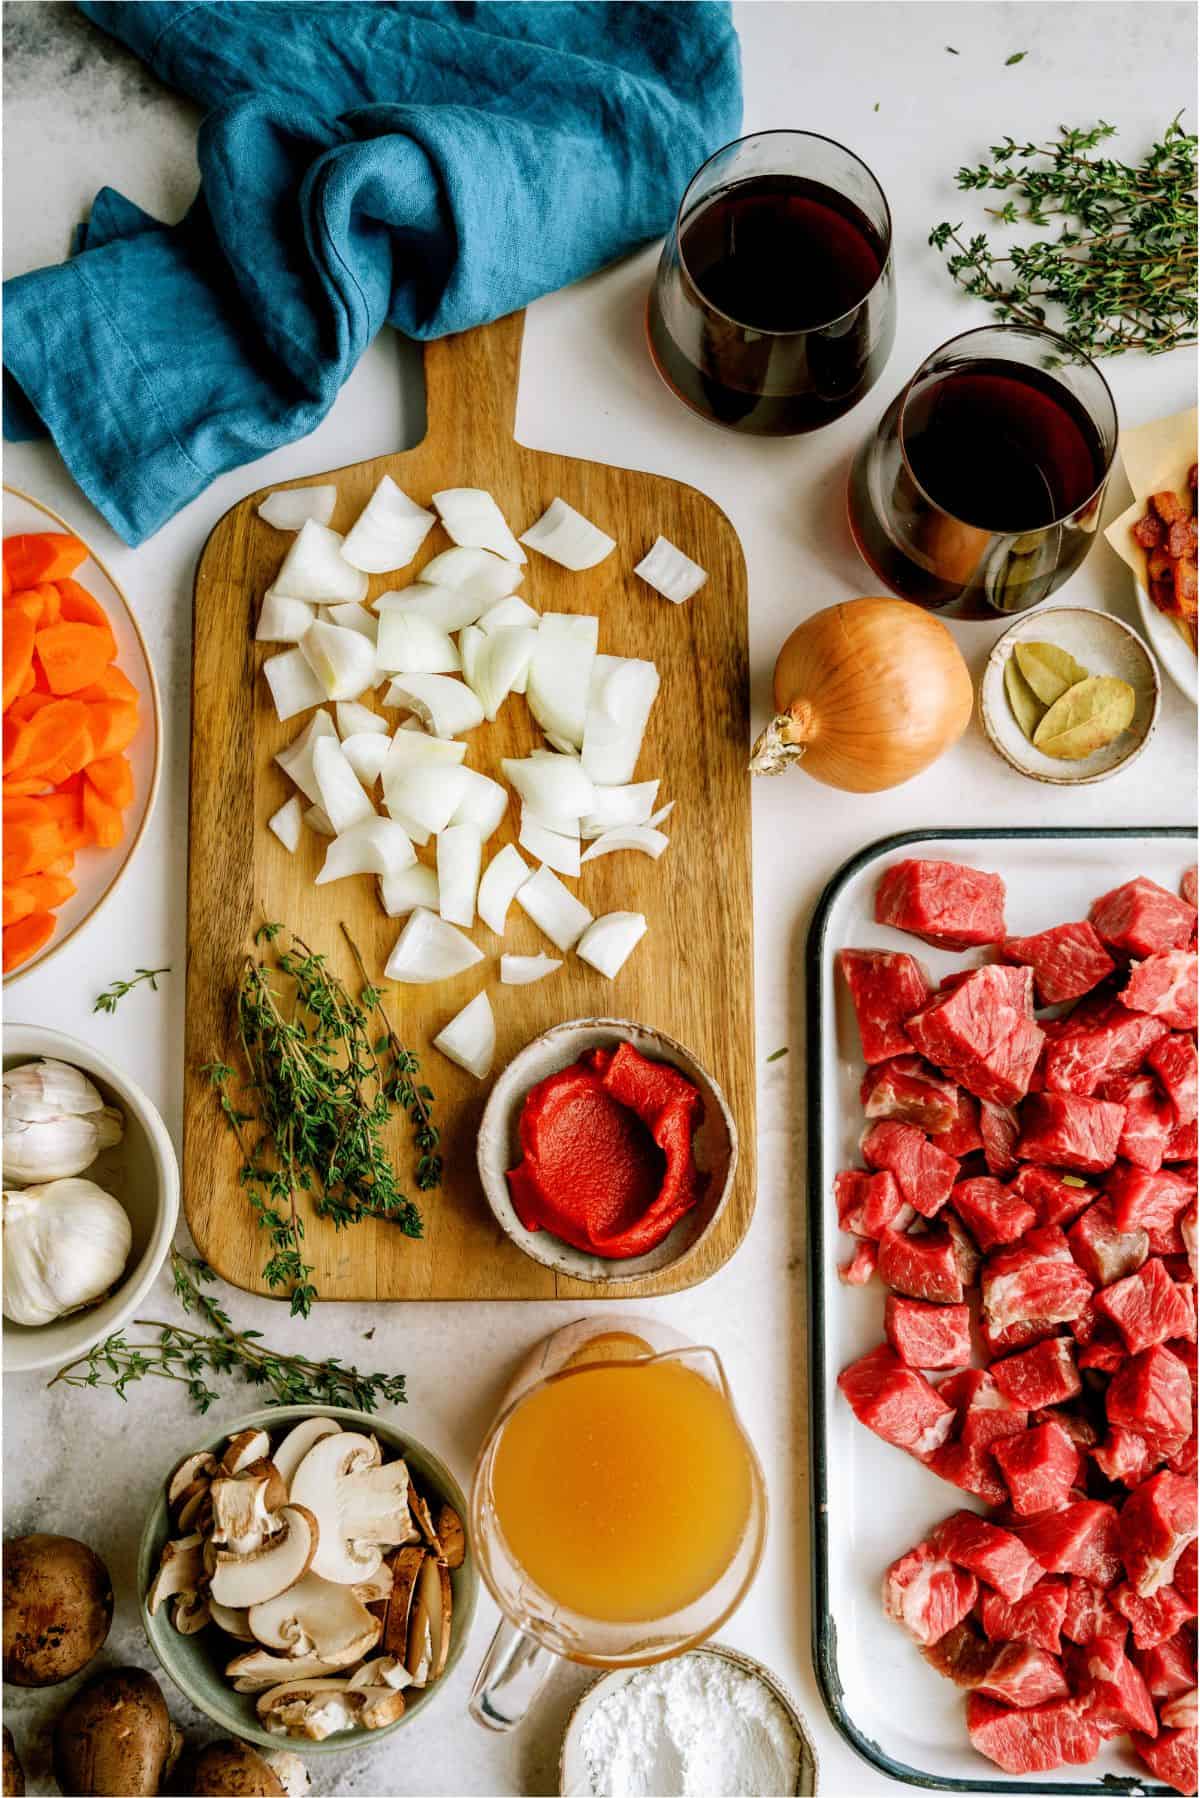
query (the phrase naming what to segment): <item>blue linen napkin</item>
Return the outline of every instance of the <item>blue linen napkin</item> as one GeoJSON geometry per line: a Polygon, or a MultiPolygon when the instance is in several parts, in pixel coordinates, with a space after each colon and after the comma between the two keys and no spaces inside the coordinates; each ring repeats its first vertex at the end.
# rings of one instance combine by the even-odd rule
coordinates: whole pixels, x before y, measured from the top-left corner
{"type": "Polygon", "coordinates": [[[181,223],[167,227],[109,188],[100,191],[71,261],[10,280],[4,287],[5,434],[15,438],[48,429],[77,483],[127,543],[141,543],[219,474],[309,433],[323,417],[366,346],[385,322],[421,340],[471,328],[590,273],[668,228],[691,171],[740,127],[740,53],[727,4],[539,0],[405,0],[80,1],[83,13],[135,50],[163,80],[210,108],[199,133],[200,192],[181,223]]]}

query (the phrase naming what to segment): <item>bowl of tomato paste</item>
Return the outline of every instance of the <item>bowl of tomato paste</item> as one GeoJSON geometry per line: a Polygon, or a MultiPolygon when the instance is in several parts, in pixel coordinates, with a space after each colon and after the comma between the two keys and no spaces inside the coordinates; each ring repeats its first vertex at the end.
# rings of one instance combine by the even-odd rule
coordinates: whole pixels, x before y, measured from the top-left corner
{"type": "Polygon", "coordinates": [[[478,1168],[488,1202],[506,1235],[528,1256],[555,1271],[592,1283],[621,1283],[674,1266],[690,1255],[715,1224],[729,1197],[738,1158],[737,1128],[720,1085],[688,1049],[658,1030],[627,1020],[597,1018],[558,1024],[525,1047],[497,1079],[480,1124],[478,1168]]]}

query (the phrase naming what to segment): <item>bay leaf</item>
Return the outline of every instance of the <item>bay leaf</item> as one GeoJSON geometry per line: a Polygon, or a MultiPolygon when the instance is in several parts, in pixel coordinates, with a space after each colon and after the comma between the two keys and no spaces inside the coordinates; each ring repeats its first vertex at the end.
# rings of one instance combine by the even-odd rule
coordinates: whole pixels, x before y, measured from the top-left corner
{"type": "Polygon", "coordinates": [[[1088,670],[1080,665],[1069,653],[1050,642],[1033,641],[1017,643],[1013,652],[1021,673],[1036,696],[1046,706],[1051,706],[1073,686],[1088,678],[1088,670]]]}
{"type": "Polygon", "coordinates": [[[1021,672],[1014,656],[1010,654],[1004,665],[1004,684],[1011,711],[1024,736],[1031,742],[1042,717],[1047,709],[1037,697],[1021,672]]]}
{"type": "Polygon", "coordinates": [[[1114,741],[1132,722],[1136,700],[1133,688],[1115,677],[1087,677],[1070,688],[1048,710],[1035,731],[1033,742],[1043,752],[1057,759],[1076,761],[1083,759],[1114,741]]]}

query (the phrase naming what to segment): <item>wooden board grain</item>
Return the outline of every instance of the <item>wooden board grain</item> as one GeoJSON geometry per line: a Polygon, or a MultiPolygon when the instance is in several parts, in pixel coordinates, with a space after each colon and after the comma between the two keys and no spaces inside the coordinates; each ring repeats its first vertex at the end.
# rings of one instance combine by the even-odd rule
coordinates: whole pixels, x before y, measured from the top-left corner
{"type": "MultiPolygon", "coordinates": [[[[333,527],[346,530],[384,472],[423,505],[442,487],[487,488],[519,534],[559,495],[615,538],[619,547],[598,569],[575,575],[533,553],[521,592],[538,610],[598,613],[601,652],[653,658],[663,678],[636,777],[661,777],[660,801],[678,799],[662,861],[624,852],[589,863],[575,889],[596,916],[613,909],[643,910],[650,930],[613,983],[570,955],[554,975],[525,989],[499,984],[499,941],[480,923],[473,932],[489,961],[435,988],[391,987],[387,1003],[401,1037],[420,1054],[436,1096],[446,1161],[443,1187],[422,1200],[426,1234],[417,1242],[374,1220],[341,1232],[310,1217],[306,1242],[321,1297],[345,1300],[599,1298],[666,1292],[697,1283],[726,1261],[748,1229],[756,1189],[746,581],[743,554],[731,524],[708,498],[670,479],[529,450],[512,440],[523,314],[426,347],[429,434],[418,447],[290,484],[336,481],[339,495],[333,527]],[[433,1034],[484,985],[497,1021],[497,1071],[537,1033],[568,1018],[622,1016],[662,1029],[688,1046],[723,1085],[740,1130],[741,1156],[734,1190],[717,1227],[684,1262],[662,1273],[604,1288],[558,1276],[526,1257],[502,1235],[482,1195],[474,1163],[476,1127],[490,1083],[476,1083],[429,1047],[433,1034]],[[631,574],[656,535],[663,534],[709,571],[706,587],[683,607],[670,606],[631,574]]],[[[282,920],[354,982],[354,966],[337,927],[344,919],[377,977],[401,926],[381,912],[374,881],[362,878],[314,888],[325,845],[308,831],[296,856],[287,855],[265,824],[293,789],[272,759],[307,720],[277,721],[259,668],[274,647],[253,644],[256,611],[290,540],[256,517],[261,490],[223,516],[205,547],[195,579],[184,1158],[184,1210],[198,1250],[226,1280],[260,1292],[264,1243],[238,1181],[239,1156],[202,1068],[217,1059],[236,1064],[229,1009],[241,961],[263,916],[282,920]]],[[[524,755],[542,740],[521,698],[468,738],[468,764],[495,775],[501,755],[524,755]]],[[[503,948],[532,954],[551,947],[514,904],[503,948]]],[[[485,850],[485,858],[516,835],[516,806],[485,850]]],[[[400,1173],[412,1164],[407,1134],[398,1127],[392,1140],[400,1173]]],[[[448,545],[438,526],[418,554],[414,569],[448,545]]],[[[412,579],[412,572],[371,578],[371,596],[412,579]]]]}

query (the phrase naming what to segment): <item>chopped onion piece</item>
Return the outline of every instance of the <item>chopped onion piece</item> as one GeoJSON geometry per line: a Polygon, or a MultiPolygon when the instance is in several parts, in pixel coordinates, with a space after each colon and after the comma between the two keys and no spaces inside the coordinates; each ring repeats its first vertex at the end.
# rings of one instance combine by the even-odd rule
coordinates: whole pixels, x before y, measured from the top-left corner
{"type": "Polygon", "coordinates": [[[578,878],[580,870],[580,844],[578,836],[571,836],[548,827],[523,807],[518,841],[533,857],[555,871],[571,878],[578,878]]]}
{"type": "Polygon", "coordinates": [[[335,510],[337,499],[337,487],[332,484],[319,484],[310,486],[273,490],[257,507],[258,516],[274,528],[291,532],[299,531],[309,519],[327,527],[335,510]]]}
{"type": "Polygon", "coordinates": [[[374,614],[358,603],[351,602],[325,608],[325,615],[328,622],[357,632],[370,640],[372,644],[376,643],[378,631],[378,619],[374,614]]]}
{"type": "Polygon", "coordinates": [[[450,825],[473,824],[479,832],[482,841],[487,841],[499,826],[507,809],[509,796],[502,785],[479,772],[463,767],[466,783],[463,795],[450,820],[450,825]]]}
{"type": "Polygon", "coordinates": [[[481,862],[481,838],[478,829],[471,823],[447,826],[437,835],[437,874],[439,886],[439,908],[441,916],[448,922],[469,928],[474,923],[481,862]]]}
{"type": "Polygon", "coordinates": [[[444,832],[466,789],[466,770],[458,765],[432,765],[394,772],[385,764],[384,775],[385,804],[390,815],[406,823],[410,821],[427,833],[444,832]]]}
{"type": "Polygon", "coordinates": [[[285,596],[325,604],[363,601],[369,588],[366,575],[350,565],[341,554],[343,539],[340,534],[311,519],[304,523],[294,540],[275,579],[275,590],[285,596]]]}
{"type": "Polygon", "coordinates": [[[369,874],[385,877],[394,876],[415,863],[416,859],[412,844],[403,828],[394,820],[373,815],[337,835],[330,844],[315,885],[325,884],[358,874],[369,874]]]}
{"type": "Polygon", "coordinates": [[[313,804],[308,807],[304,813],[304,822],[314,833],[327,838],[332,838],[336,835],[333,826],[323,808],[318,804],[313,804]]]}
{"type": "Polygon", "coordinates": [[[594,788],[595,797],[591,812],[581,820],[580,833],[586,839],[597,838],[609,830],[626,825],[649,823],[660,781],[654,780],[633,785],[615,786],[598,786],[594,788]]]}
{"type": "Polygon", "coordinates": [[[298,646],[321,686],[324,697],[330,700],[354,700],[375,683],[376,676],[375,646],[361,633],[317,620],[298,646]]]}
{"type": "Polygon", "coordinates": [[[444,527],[454,543],[462,546],[489,550],[508,561],[524,565],[526,556],[510,530],[496,502],[490,493],[479,489],[459,488],[435,492],[432,497],[444,527]]]}
{"type": "Polygon", "coordinates": [[[512,626],[524,626],[535,630],[540,622],[540,615],[515,593],[502,599],[481,615],[478,621],[479,628],[488,636],[501,629],[512,626]]]}
{"type": "Polygon", "coordinates": [[[654,663],[634,658],[596,656],[583,740],[582,762],[585,770],[597,785],[622,785],[632,781],[644,733],[660,684],[654,663]]]}
{"type": "Polygon", "coordinates": [[[576,758],[562,754],[536,758],[501,758],[501,771],[535,817],[577,820],[590,812],[595,801],[596,789],[576,758]]]}
{"type": "Polygon", "coordinates": [[[646,933],[647,923],[643,914],[629,912],[612,912],[602,916],[589,926],[575,947],[580,958],[612,981],[636,945],[646,933]]]}
{"type": "Polygon", "coordinates": [[[467,594],[479,604],[477,616],[498,600],[513,592],[525,577],[522,567],[487,550],[457,546],[434,557],[421,571],[421,581],[440,584],[467,594]]]}
{"type": "Polygon", "coordinates": [[[477,697],[463,681],[442,674],[402,675],[391,682],[384,700],[384,704],[412,711],[434,736],[447,739],[459,736],[483,722],[483,709],[477,697]]]}
{"type": "Polygon", "coordinates": [[[515,896],[518,904],[551,941],[562,951],[568,951],[580,939],[593,921],[589,910],[567,890],[547,866],[543,866],[519,888],[515,896]]]}
{"type": "Polygon", "coordinates": [[[295,853],[300,841],[303,825],[302,809],[298,797],[294,795],[268,819],[268,826],[289,853],[295,853]]]}
{"type": "Polygon", "coordinates": [[[344,540],[342,554],[351,566],[369,573],[381,573],[405,567],[413,558],[436,520],[434,514],[416,504],[385,474],[344,540]]]}
{"type": "Polygon", "coordinates": [[[467,746],[462,742],[434,737],[427,734],[417,725],[416,729],[404,724],[392,739],[384,777],[386,787],[389,775],[432,766],[459,766],[464,762],[467,746]]]}
{"type": "Polygon", "coordinates": [[[540,520],[522,534],[520,541],[571,571],[582,571],[597,566],[615,549],[615,540],[608,536],[560,498],[555,498],[540,520]]]}
{"type": "Polygon", "coordinates": [[[418,907],[411,914],[386,963],[384,977],[408,984],[431,984],[454,976],[483,960],[483,952],[454,926],[425,907],[418,907]]]}
{"type": "Polygon", "coordinates": [[[683,603],[702,587],[708,578],[706,571],[663,537],[659,535],[641,562],[635,566],[634,572],[663,597],[677,605],[683,603]]]}
{"type": "Polygon", "coordinates": [[[322,736],[315,741],[312,751],[312,766],[320,804],[338,835],[355,824],[375,815],[373,806],[336,737],[322,736]]]}
{"type": "Polygon", "coordinates": [[[418,862],[392,876],[380,880],[381,905],[389,917],[405,916],[420,906],[436,910],[439,903],[438,877],[434,869],[418,862]]]}
{"type": "Polygon", "coordinates": [[[316,608],[312,603],[280,595],[273,585],[264,595],[255,636],[255,641],[298,643],[315,620],[316,608]]]}
{"type": "Polygon", "coordinates": [[[541,954],[530,956],[503,954],[500,959],[500,976],[502,984],[519,985],[530,984],[540,980],[563,965],[561,960],[541,954]]]}
{"type": "Polygon", "coordinates": [[[463,677],[483,704],[485,698],[480,690],[480,675],[487,647],[487,639],[476,625],[463,626],[459,633],[459,647],[463,677]]]}
{"type": "Polygon", "coordinates": [[[517,892],[530,877],[530,869],[514,846],[510,844],[503,847],[492,859],[480,882],[477,900],[477,908],[480,918],[497,936],[503,936],[509,907],[517,892]]]}
{"type": "MultiPolygon", "coordinates": [[[[580,747],[574,743],[549,731],[544,733],[551,751],[580,758],[580,747]]],[[[550,753],[534,751],[530,753],[550,753]]]]}
{"type": "Polygon", "coordinates": [[[314,804],[319,804],[320,796],[313,769],[312,751],[316,741],[322,737],[336,738],[337,733],[329,713],[322,707],[316,711],[303,731],[289,746],[276,754],[274,760],[306,797],[314,804]]]}
{"type": "Polygon", "coordinates": [[[509,692],[522,690],[526,681],[536,642],[536,634],[532,628],[518,627],[502,627],[483,641],[486,646],[481,653],[476,680],[471,683],[484,705],[486,718],[493,722],[509,692]]]}
{"type": "Polygon", "coordinates": [[[313,706],[321,704],[327,696],[298,646],[266,659],[263,664],[263,670],[278,717],[281,722],[313,706]]]}
{"type": "Polygon", "coordinates": [[[418,581],[405,588],[386,591],[374,602],[376,611],[381,619],[390,611],[421,616],[447,633],[458,631],[465,625],[474,623],[485,607],[468,592],[443,585],[433,585],[418,581]]]}
{"type": "Polygon", "coordinates": [[[390,739],[373,731],[353,734],[342,739],[343,752],[363,785],[369,792],[379,778],[390,749],[390,739]]]}
{"type": "Polygon", "coordinates": [[[598,636],[598,619],[591,615],[543,614],[528,678],[528,702],[533,715],[544,731],[578,748],[583,743],[598,636]]]}
{"type": "Polygon", "coordinates": [[[627,825],[609,830],[596,839],[580,858],[583,863],[620,850],[637,850],[656,860],[660,858],[668,845],[669,839],[666,835],[646,825],[627,825]]]}
{"type": "Polygon", "coordinates": [[[459,653],[448,633],[429,619],[413,611],[388,610],[380,614],[377,647],[377,663],[381,672],[408,674],[442,674],[459,672],[461,665],[459,653]]]}
{"type": "Polygon", "coordinates": [[[651,828],[659,828],[664,821],[669,817],[677,803],[673,800],[668,802],[647,820],[651,828]]]}
{"type": "Polygon", "coordinates": [[[370,732],[390,737],[391,728],[386,720],[376,712],[356,701],[340,701],[335,706],[337,733],[343,741],[351,736],[370,732]]]}
{"type": "Polygon", "coordinates": [[[433,1045],[453,1062],[478,1079],[483,1079],[490,1071],[495,1052],[496,1036],[493,1013],[486,992],[481,992],[449,1022],[433,1040],[433,1045]]]}

